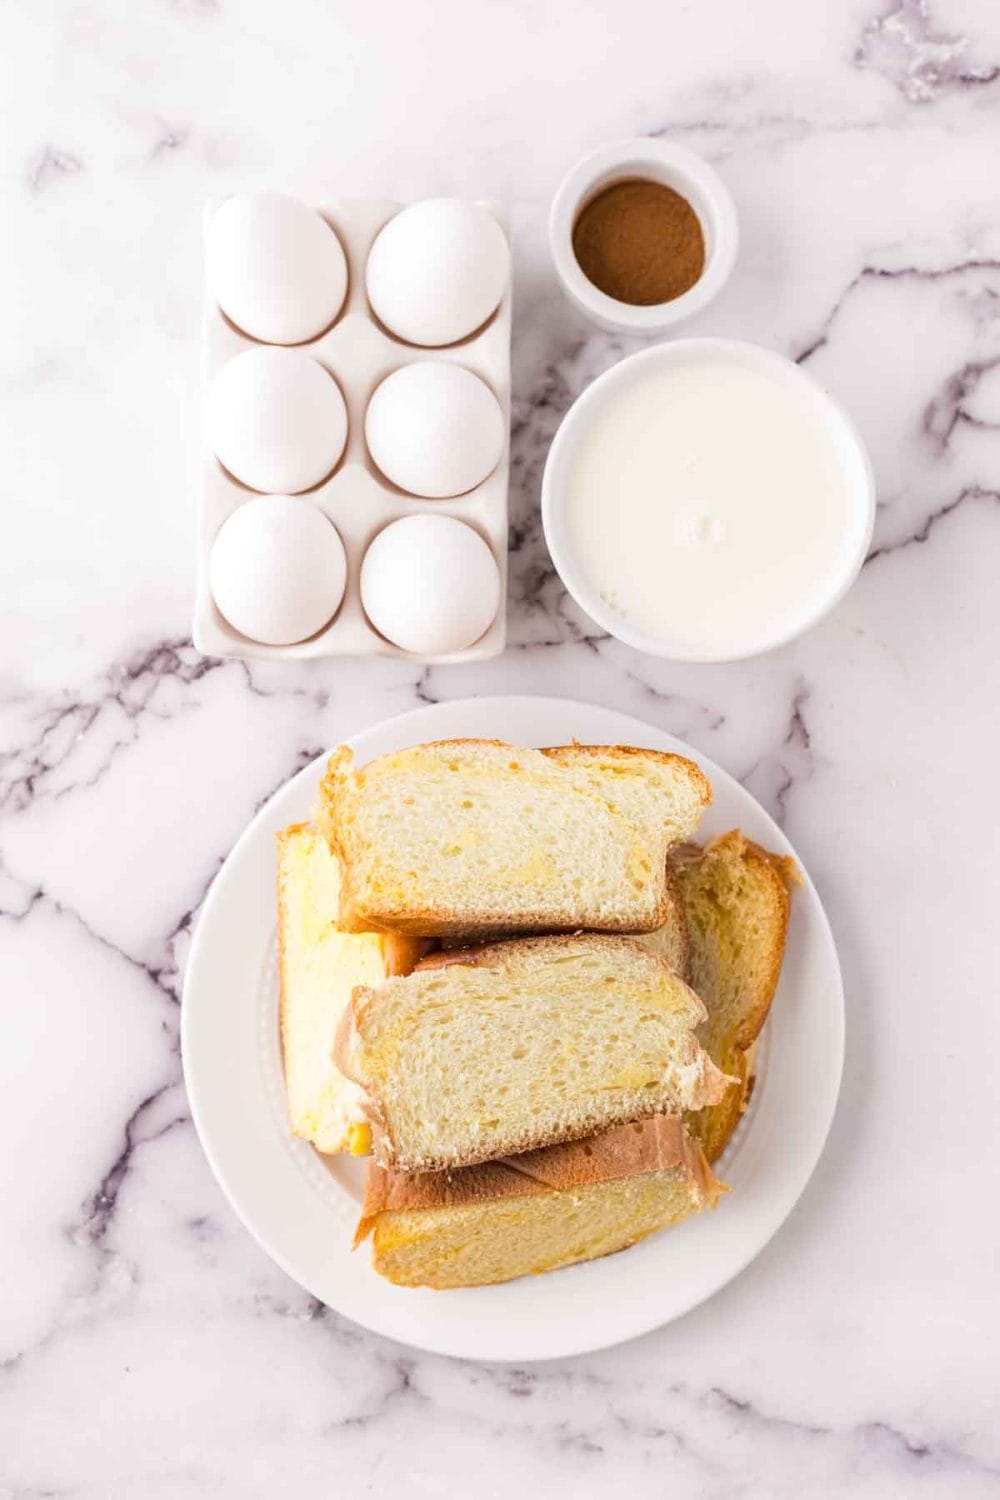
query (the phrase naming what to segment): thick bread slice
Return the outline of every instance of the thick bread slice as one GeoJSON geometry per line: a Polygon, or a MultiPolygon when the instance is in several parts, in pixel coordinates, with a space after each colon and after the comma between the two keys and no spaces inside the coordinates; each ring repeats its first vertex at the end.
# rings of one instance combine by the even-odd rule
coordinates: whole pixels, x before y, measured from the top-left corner
{"type": "Polygon", "coordinates": [[[628,938],[586,934],[569,937],[532,938],[433,956],[408,977],[356,989],[337,1041],[336,1056],[341,1069],[365,1089],[379,1163],[410,1171],[466,1165],[592,1134],[608,1126],[718,1102],[729,1082],[698,1044],[693,1029],[706,1013],[699,999],[663,960],[628,938]]]}
{"type": "Polygon", "coordinates": [[[733,830],[704,847],[679,850],[674,863],[681,890],[689,941],[689,981],[706,1005],[707,1016],[698,1029],[698,1037],[717,1066],[740,1081],[716,1103],[686,1117],[687,1130],[700,1142],[710,1163],[716,1161],[730,1139],[749,1098],[752,1049],[767,1016],[780,974],[788,925],[790,885],[799,879],[793,861],[770,853],[733,830]]]}
{"type": "Polygon", "coordinates": [[[663,924],[652,932],[633,934],[634,939],[651,952],[663,958],[675,973],[690,984],[690,941],[681,883],[672,864],[668,863],[666,875],[668,895],[667,915],[663,924]]]}
{"type": "Polygon", "coordinates": [[[363,1095],[356,1085],[345,1079],[331,1058],[338,1023],[356,985],[376,983],[390,975],[409,972],[425,946],[415,940],[382,934],[348,934],[338,929],[339,865],[319,831],[308,825],[293,825],[278,835],[278,918],[281,1033],[290,1122],[294,1134],[311,1141],[324,1154],[367,1146],[368,1131],[355,1128],[363,1119],[363,1095]]]}
{"type": "Polygon", "coordinates": [[[322,787],[321,826],[344,866],[341,923],[351,930],[383,929],[437,936],[589,929],[622,932],[655,930],[667,917],[666,854],[671,845],[691,836],[710,797],[709,782],[692,762],[674,755],[628,747],[563,746],[539,752],[492,741],[455,740],[415,746],[354,769],[350,750],[342,747],[332,755],[322,787]]]}
{"type": "MultiPolygon", "coordinates": [[[[652,932],[627,934],[634,940],[666,961],[676,974],[688,982],[689,941],[680,883],[669,860],[666,872],[667,898],[667,916],[663,924],[652,932]]],[[[440,948],[447,953],[467,946],[467,940],[456,936],[441,938],[440,948]]],[[[478,943],[509,940],[515,934],[491,932],[478,939],[478,943]]]]}
{"type": "Polygon", "coordinates": [[[641,1123],[615,1127],[584,1141],[547,1148],[451,1172],[398,1174],[370,1164],[365,1201],[355,1243],[372,1234],[374,1270],[396,1284],[440,1288],[492,1284],[610,1254],[715,1202],[723,1189],[713,1176],[699,1147],[689,1140],[676,1117],[658,1117],[641,1123]]]}

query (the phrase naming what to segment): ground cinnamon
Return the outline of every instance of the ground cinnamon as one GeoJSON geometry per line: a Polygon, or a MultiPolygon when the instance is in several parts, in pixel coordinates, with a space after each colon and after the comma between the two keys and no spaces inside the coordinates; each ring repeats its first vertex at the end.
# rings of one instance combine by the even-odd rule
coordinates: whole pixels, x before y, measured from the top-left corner
{"type": "Polygon", "coordinates": [[[701,225],[689,202],[682,195],[661,183],[645,179],[626,179],[610,184],[585,205],[574,224],[572,241],[576,259],[587,278],[601,291],[620,302],[636,305],[654,305],[675,299],[697,282],[705,265],[705,246],[701,225]]]}

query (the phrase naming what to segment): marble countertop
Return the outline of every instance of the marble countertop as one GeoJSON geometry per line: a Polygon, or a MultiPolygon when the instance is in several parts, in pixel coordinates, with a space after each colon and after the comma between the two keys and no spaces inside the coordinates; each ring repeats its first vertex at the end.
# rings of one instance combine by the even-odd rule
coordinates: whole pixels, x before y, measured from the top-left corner
{"type": "Polygon", "coordinates": [[[996,974],[1000,591],[1000,10],[988,0],[771,0],[663,5],[651,0],[411,0],[407,5],[209,0],[75,0],[5,10],[1,381],[6,531],[0,554],[0,928],[6,1033],[0,1068],[0,1497],[195,1499],[202,1496],[611,1497],[974,1500],[1000,1494],[995,1058],[1000,1050],[996,974]],[[731,770],[781,821],[817,880],[840,946],[847,990],[848,1046],[843,1093],[826,1155],[797,1211],[754,1265],[706,1306],[641,1341],[587,1358],[526,1368],[469,1365],[395,1348],[316,1305],[263,1256],[224,1203],[194,1138],[178,1057],[179,987],[193,920],[222,859],[259,803],[311,756],[360,727],[424,701],[506,692],[572,695],[633,712],[685,738],[731,770]],[[516,237],[510,649],[493,663],[437,669],[373,661],[277,666],[201,659],[190,646],[202,199],[265,182],[302,195],[471,193],[508,200],[516,237]],[[540,468],[559,417],[588,380],[638,344],[591,329],[559,297],[544,245],[546,206],[564,168],[597,143],[638,132],[670,136],[712,157],[736,196],[744,245],[731,285],[688,330],[753,338],[803,361],[851,411],[873,453],[880,503],[872,554],[846,603],[795,646],[733,668],[673,667],[603,638],[568,602],[549,565],[537,520],[540,468]]]}

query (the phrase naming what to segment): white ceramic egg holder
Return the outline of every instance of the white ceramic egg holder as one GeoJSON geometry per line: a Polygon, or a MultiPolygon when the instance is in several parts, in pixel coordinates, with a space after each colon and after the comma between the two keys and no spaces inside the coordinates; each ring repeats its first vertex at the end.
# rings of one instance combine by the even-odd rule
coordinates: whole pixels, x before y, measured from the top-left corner
{"type": "MultiPolygon", "coordinates": [[[[403,205],[383,200],[347,200],[318,207],[337,233],[348,261],[349,288],[338,320],[322,335],[296,347],[322,364],[336,378],[348,409],[349,431],[344,453],[334,473],[303,496],[326,515],[341,536],[347,559],[347,581],[341,609],[326,627],[305,641],[280,647],[256,642],[235,631],[215,606],[208,583],[210,549],[221,526],[241,504],[257,495],[224,470],[203,433],[202,480],[198,522],[198,560],[193,635],[195,647],[205,655],[273,659],[304,659],[343,655],[373,655],[442,663],[464,662],[497,656],[504,649],[507,582],[511,281],[494,316],[475,335],[442,349],[408,345],[388,333],[376,320],[368,303],[364,285],[367,256],[377,233],[403,205]],[[469,524],[488,542],[500,570],[501,592],[497,616],[481,639],[459,652],[419,658],[384,639],[370,624],[361,605],[359,578],[362,560],[374,536],[393,520],[421,513],[449,515],[469,524]],[[394,370],[421,360],[441,360],[466,366],[484,380],[501,403],[507,435],[503,453],[493,473],[473,491],[452,499],[429,500],[408,495],[383,478],[368,454],[364,433],[365,410],[377,385],[394,370]]],[[[233,326],[207,291],[202,338],[202,401],[223,363],[245,350],[264,346],[233,326]]],[[[206,228],[219,202],[206,205],[206,228]]],[[[504,223],[496,205],[484,204],[499,222],[504,223]]]]}

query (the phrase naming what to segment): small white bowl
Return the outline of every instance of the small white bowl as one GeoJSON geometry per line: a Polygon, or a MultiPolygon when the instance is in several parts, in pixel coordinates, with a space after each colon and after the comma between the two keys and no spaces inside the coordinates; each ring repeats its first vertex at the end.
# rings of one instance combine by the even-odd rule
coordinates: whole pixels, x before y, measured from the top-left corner
{"type": "Polygon", "coordinates": [[[599,626],[626,644],[648,654],[677,661],[712,663],[744,660],[786,644],[818,622],[845,596],[861,569],[869,549],[875,516],[875,483],[868,454],[852,421],[814,378],[785,356],[746,341],[693,337],[664,342],[625,358],[591,383],[567,411],[551,445],[544,470],[541,495],[541,516],[548,549],[560,578],[575,601],[599,626]],[[693,356],[707,356],[720,362],[758,369],[808,392],[814,409],[820,412],[841,454],[848,476],[852,502],[841,568],[831,574],[797,619],[761,632],[752,643],[735,641],[725,649],[696,649],[644,633],[609,605],[577,559],[568,522],[566,478],[574,460],[576,446],[605,405],[647,369],[682,363],[693,356]]]}
{"type": "Polygon", "coordinates": [[[703,309],[721,290],[732,270],[738,247],[738,221],[732,197],[716,171],[703,158],[680,146],[653,138],[635,138],[599,148],[574,166],[561,183],[553,201],[549,223],[550,248],[560,283],[571,301],[599,325],[612,330],[643,334],[659,333],[703,309]],[[626,304],[599,290],[582,272],[572,246],[573,227],[583,206],[612,182],[639,177],[665,184],[688,200],[700,221],[705,241],[706,262],[699,280],[686,292],[667,302],[644,306],[626,304]]]}

